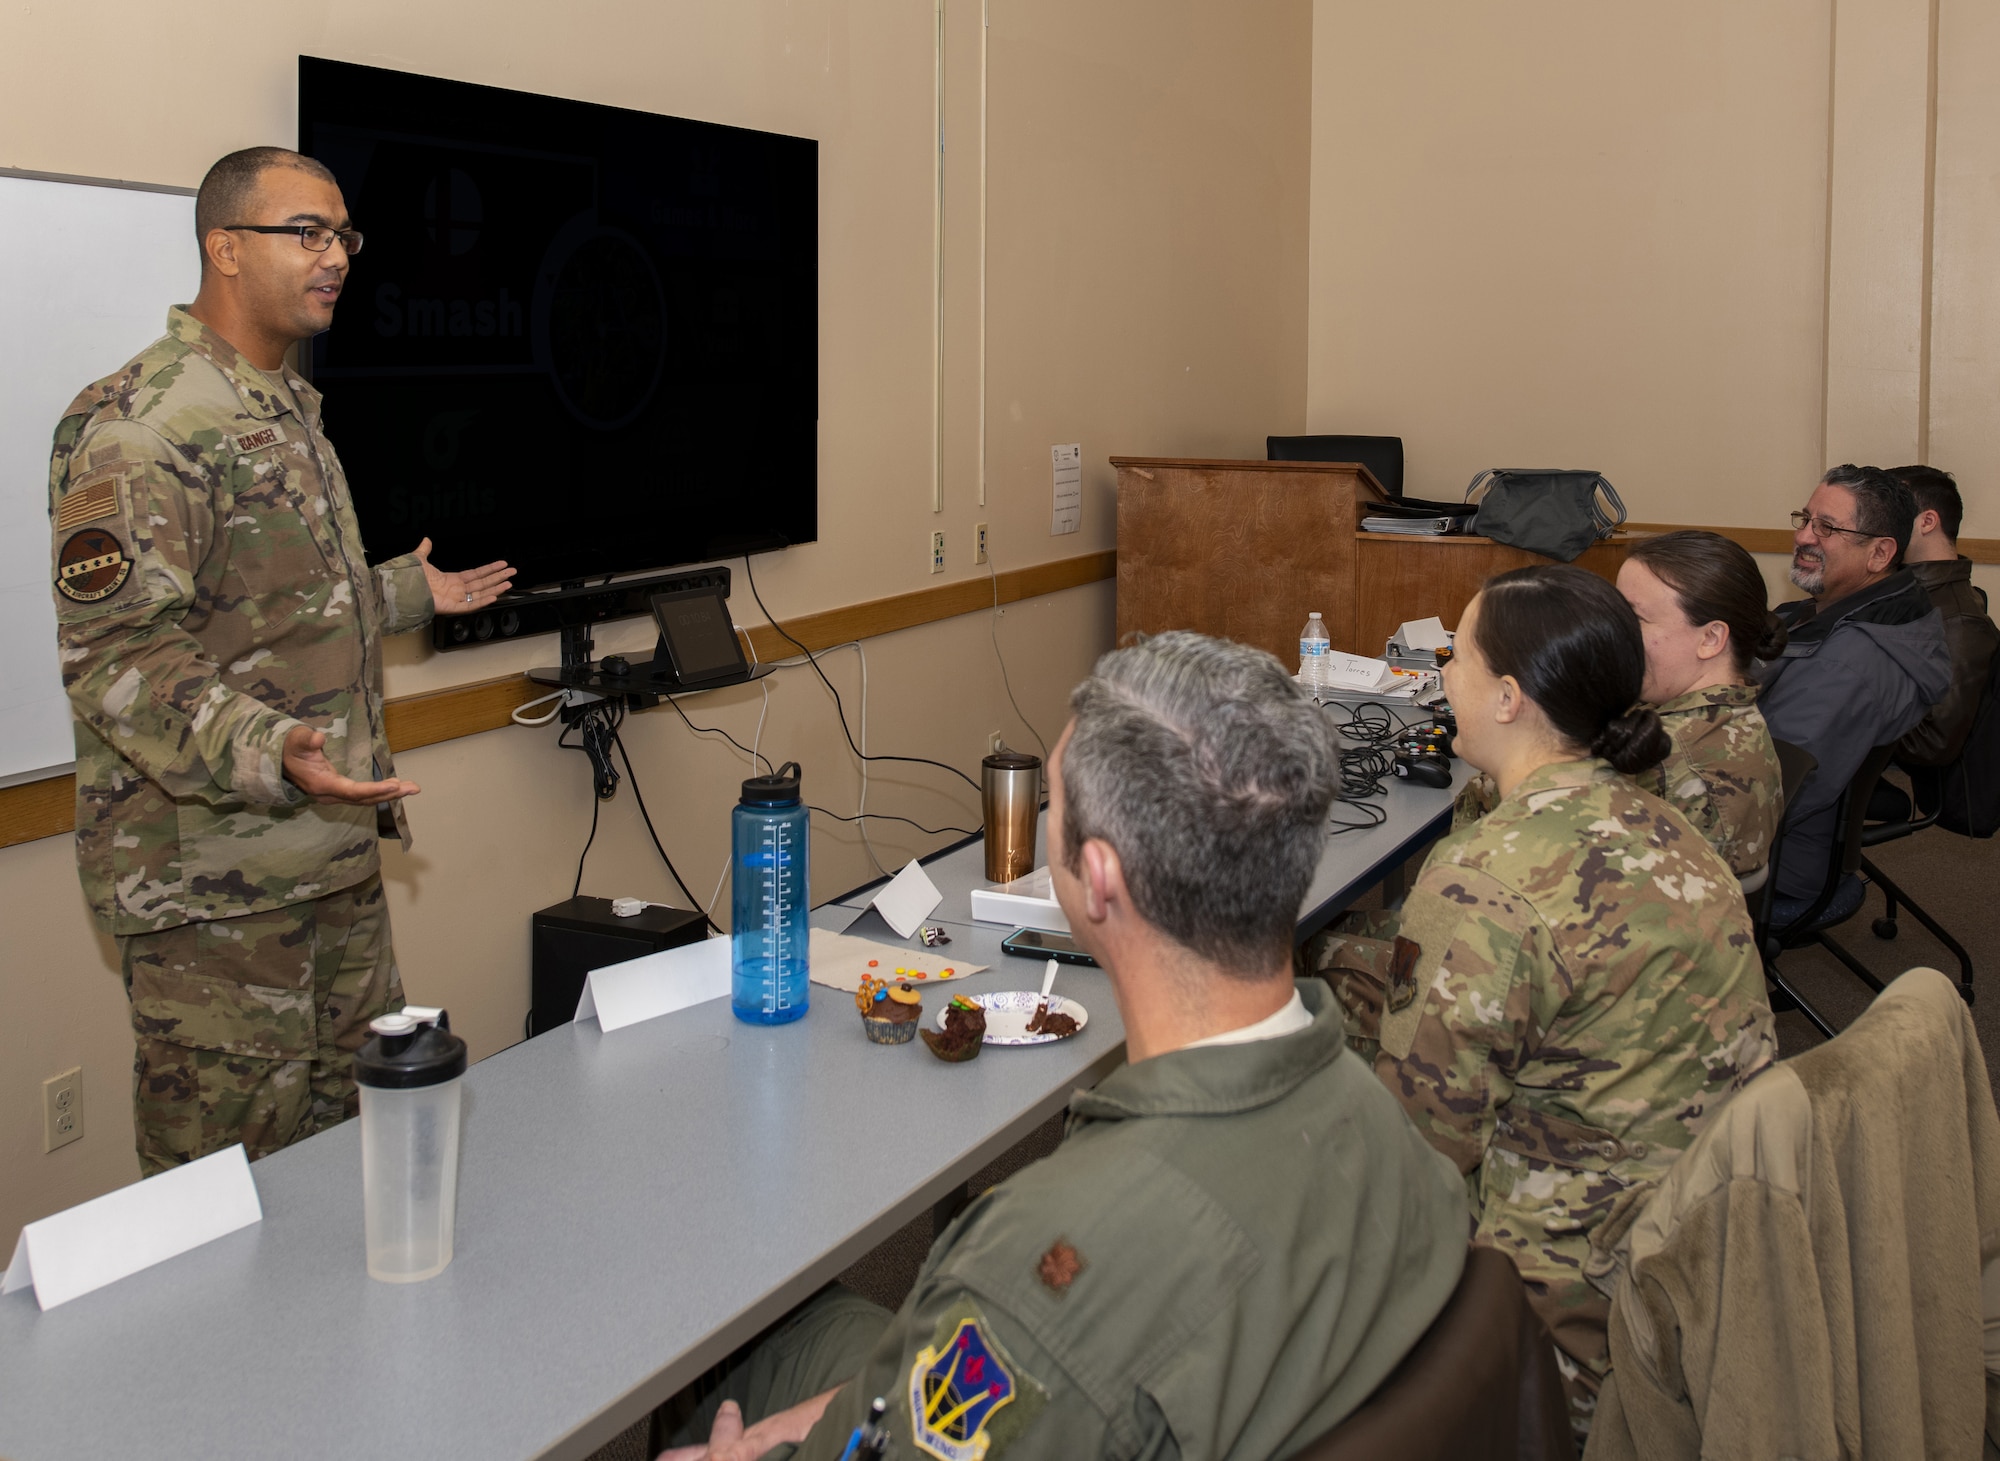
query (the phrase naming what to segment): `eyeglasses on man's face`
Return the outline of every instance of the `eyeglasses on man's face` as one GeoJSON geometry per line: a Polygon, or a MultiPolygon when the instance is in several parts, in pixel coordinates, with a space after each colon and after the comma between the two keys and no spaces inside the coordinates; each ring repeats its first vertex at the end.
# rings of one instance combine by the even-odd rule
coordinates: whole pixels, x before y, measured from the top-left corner
{"type": "Polygon", "coordinates": [[[1804,510],[1796,510],[1790,514],[1790,520],[1795,530],[1805,529],[1814,537],[1821,540],[1840,535],[1851,537],[1859,541],[1869,541],[1882,535],[1842,526],[1823,516],[1816,516],[1804,510]]]}
{"type": "Polygon", "coordinates": [[[271,235],[296,234],[303,248],[316,253],[327,252],[336,240],[341,244],[345,253],[352,258],[362,250],[364,238],[361,232],[351,229],[339,230],[317,225],[288,225],[224,225],[225,231],[245,231],[271,235]]]}

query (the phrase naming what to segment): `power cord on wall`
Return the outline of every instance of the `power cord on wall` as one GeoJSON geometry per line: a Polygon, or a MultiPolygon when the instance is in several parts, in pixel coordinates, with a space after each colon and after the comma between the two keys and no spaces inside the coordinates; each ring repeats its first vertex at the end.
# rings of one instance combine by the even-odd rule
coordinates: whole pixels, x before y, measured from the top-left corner
{"type": "Polygon", "coordinates": [[[947,771],[963,780],[977,792],[981,784],[956,767],[930,758],[882,754],[866,754],[856,742],[847,720],[841,696],[821,667],[815,654],[776,620],[762,600],[754,579],[754,569],[749,555],[745,555],[746,578],[759,608],[776,631],[799,649],[834,698],[838,717],[845,738],[855,756],[864,763],[876,761],[891,761],[932,766],[947,771]]]}
{"type": "Polygon", "coordinates": [[[989,536],[987,558],[992,589],[992,611],[989,621],[990,635],[1006,692],[1015,714],[1034,737],[1041,749],[1045,769],[1049,758],[1047,743],[1022,710],[1014,694],[997,633],[997,625],[1002,613],[998,595],[997,570],[989,536]]]}
{"type": "Polygon", "coordinates": [[[622,741],[614,728],[611,740],[625,769],[626,778],[630,781],[634,797],[649,835],[674,881],[691,908],[701,911],[704,922],[709,929],[718,934],[722,932],[687,886],[664,847],[651,819],[622,741]]]}

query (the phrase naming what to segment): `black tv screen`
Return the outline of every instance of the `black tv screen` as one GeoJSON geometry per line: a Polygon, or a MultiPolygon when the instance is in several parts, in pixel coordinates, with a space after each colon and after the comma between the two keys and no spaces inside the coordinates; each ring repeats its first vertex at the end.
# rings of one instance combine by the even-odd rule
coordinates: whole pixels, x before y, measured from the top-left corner
{"type": "Polygon", "coordinates": [[[504,558],[519,566],[518,587],[585,580],[796,544],[817,537],[817,142],[804,139],[301,56],[299,149],[332,169],[366,246],[353,258],[333,327],[312,342],[312,368],[371,556],[393,557],[431,536],[437,562],[453,568],[504,558]]]}

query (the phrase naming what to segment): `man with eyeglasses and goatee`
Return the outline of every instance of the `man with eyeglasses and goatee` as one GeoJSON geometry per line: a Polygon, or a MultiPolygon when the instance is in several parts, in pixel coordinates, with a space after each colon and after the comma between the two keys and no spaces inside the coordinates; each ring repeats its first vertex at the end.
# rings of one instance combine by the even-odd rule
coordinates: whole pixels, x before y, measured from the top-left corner
{"type": "MultiPolygon", "coordinates": [[[[1807,911],[1824,883],[1830,851],[1837,836],[1835,804],[1873,747],[1895,740],[1916,725],[1950,685],[1951,664],[1940,617],[1917,579],[1903,564],[1917,510],[1910,488],[1882,468],[1846,464],[1827,471],[1803,510],[1792,513],[1795,547],[1790,579],[1810,596],[1778,608],[1790,636],[1781,657],[1762,665],[1760,707],[1773,738],[1798,745],[1817,758],[1817,770],[1785,812],[1785,834],[1772,913],[1775,926],[1784,927],[1807,911]]],[[[1851,876],[1837,894],[1826,916],[1843,916],[1857,904],[1863,889],[1851,876]]]]}
{"type": "Polygon", "coordinates": [[[372,1019],[403,1004],[382,887],[377,837],[409,835],[400,802],[419,788],[396,777],[384,729],[381,636],[489,605],[514,572],[502,562],[454,574],[431,565],[427,538],[410,554],[369,566],[339,461],[321,429],[320,395],[285,361],[288,350],[330,326],[352,256],[362,247],[332,173],[312,158],[268,146],[226,155],[206,174],[195,203],[202,272],[195,302],[169,310],[166,335],[74,401],[57,427],[50,471],[51,567],[63,676],[75,719],[78,870],[92,914],[117,943],[136,1036],[135,1121],[142,1176],[242,1141],[252,1159],[339,1122],[357,1108],[350,1062],[372,1019]]]}

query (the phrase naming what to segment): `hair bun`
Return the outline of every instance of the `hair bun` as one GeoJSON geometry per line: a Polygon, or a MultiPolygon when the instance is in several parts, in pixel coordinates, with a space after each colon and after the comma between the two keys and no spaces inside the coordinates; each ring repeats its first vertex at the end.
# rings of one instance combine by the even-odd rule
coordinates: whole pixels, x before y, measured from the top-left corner
{"type": "Polygon", "coordinates": [[[1641,706],[1609,721],[1591,745],[1591,754],[1607,761],[1621,773],[1632,775],[1658,765],[1671,750],[1671,741],[1655,712],[1641,706]]]}
{"type": "Polygon", "coordinates": [[[1777,659],[1783,652],[1788,642],[1788,632],[1783,622],[1775,612],[1767,612],[1765,630],[1752,651],[1758,661],[1769,661],[1777,659]]]}

